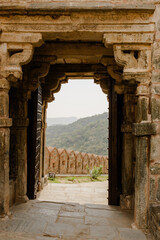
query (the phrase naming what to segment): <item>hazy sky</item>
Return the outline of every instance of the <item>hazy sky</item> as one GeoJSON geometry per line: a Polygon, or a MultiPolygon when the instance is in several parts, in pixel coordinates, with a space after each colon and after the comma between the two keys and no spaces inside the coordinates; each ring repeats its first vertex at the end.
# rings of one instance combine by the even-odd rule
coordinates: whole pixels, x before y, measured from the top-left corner
{"type": "Polygon", "coordinates": [[[62,84],[61,91],[57,93],[53,96],[55,96],[55,100],[51,103],[48,104],[47,115],[49,117],[69,117],[74,116],[78,118],[80,118],[102,113],[108,111],[108,104],[107,97],[102,91],[99,85],[95,84],[93,80],[83,79],[85,80],[77,80],[73,79],[75,80],[69,80],[67,84],[62,84]]]}

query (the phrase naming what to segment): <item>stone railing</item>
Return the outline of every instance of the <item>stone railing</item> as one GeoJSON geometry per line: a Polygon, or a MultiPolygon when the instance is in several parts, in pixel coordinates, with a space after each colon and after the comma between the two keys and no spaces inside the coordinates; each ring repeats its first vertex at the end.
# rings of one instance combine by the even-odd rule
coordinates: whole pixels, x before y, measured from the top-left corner
{"type": "Polygon", "coordinates": [[[45,156],[46,169],[45,170],[46,174],[50,173],[61,174],[88,174],[87,166],[91,169],[95,166],[99,166],[102,165],[102,168],[103,174],[108,174],[108,158],[105,156],[90,154],[78,152],[72,151],[74,150],[59,149],[51,147],[46,147],[45,156]]]}

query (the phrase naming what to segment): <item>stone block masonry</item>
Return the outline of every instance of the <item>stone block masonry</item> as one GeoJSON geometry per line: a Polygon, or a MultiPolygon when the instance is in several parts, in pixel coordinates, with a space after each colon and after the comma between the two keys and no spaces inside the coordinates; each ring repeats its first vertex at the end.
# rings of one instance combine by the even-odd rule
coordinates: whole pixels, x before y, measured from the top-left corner
{"type": "Polygon", "coordinates": [[[86,174],[88,173],[87,168],[88,166],[91,170],[95,165],[97,167],[101,165],[102,165],[102,168],[103,174],[108,174],[108,160],[107,156],[100,156],[92,154],[82,153],[64,149],[58,149],[55,147],[46,147],[45,162],[46,165],[45,170],[46,170],[45,174],[51,173],[60,174],[86,174]]]}

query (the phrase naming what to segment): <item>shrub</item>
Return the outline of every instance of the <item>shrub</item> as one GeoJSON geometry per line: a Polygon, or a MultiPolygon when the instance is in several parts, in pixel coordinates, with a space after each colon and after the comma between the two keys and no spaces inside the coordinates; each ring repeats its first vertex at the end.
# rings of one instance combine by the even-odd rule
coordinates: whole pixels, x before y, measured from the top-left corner
{"type": "Polygon", "coordinates": [[[89,171],[89,175],[90,174],[92,179],[98,179],[98,178],[102,173],[102,166],[101,165],[98,167],[94,166],[93,170],[92,168],[91,170],[87,165],[87,170],[89,171]]]}

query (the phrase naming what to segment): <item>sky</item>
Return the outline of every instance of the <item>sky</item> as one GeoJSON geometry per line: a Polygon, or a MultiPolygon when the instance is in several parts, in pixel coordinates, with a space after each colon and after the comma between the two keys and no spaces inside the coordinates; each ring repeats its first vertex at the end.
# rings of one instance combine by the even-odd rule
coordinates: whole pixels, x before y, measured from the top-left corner
{"type": "Polygon", "coordinates": [[[91,78],[90,80],[86,79],[72,79],[74,80],[69,80],[67,84],[62,84],[60,92],[54,94],[55,100],[51,103],[48,104],[47,115],[48,118],[61,117],[73,117],[81,118],[90,116],[103,113],[107,111],[108,111],[108,104],[107,97],[102,91],[99,85],[95,84],[93,80],[91,78]]]}

